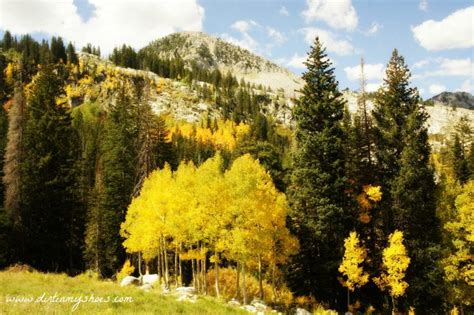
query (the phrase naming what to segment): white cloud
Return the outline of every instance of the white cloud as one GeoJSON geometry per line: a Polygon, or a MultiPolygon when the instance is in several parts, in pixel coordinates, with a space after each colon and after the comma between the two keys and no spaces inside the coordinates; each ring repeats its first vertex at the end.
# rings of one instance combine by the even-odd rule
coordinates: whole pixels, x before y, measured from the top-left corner
{"type": "Polygon", "coordinates": [[[282,6],[279,11],[279,14],[285,16],[289,16],[290,14],[286,7],[284,6],[282,6]]]}
{"type": "Polygon", "coordinates": [[[449,59],[443,58],[440,64],[440,69],[436,73],[440,75],[459,76],[474,76],[474,65],[470,58],[462,59],[449,59]]]}
{"type": "Polygon", "coordinates": [[[241,38],[237,38],[230,35],[226,33],[221,34],[221,37],[225,40],[233,44],[241,47],[255,53],[262,54],[261,48],[259,42],[249,33],[252,28],[261,26],[253,20],[238,20],[231,25],[231,28],[235,30],[240,33],[241,38]]]}
{"type": "Polygon", "coordinates": [[[425,67],[431,63],[431,61],[427,59],[422,59],[424,60],[421,60],[413,64],[413,67],[414,69],[421,68],[425,67]]]}
{"type": "Polygon", "coordinates": [[[280,45],[286,42],[287,40],[287,39],[282,33],[271,27],[267,26],[266,29],[268,37],[269,37],[278,45],[280,45]]]}
{"type": "Polygon", "coordinates": [[[290,58],[290,60],[285,63],[285,65],[291,67],[299,69],[305,69],[306,67],[304,64],[307,58],[306,56],[301,56],[296,53],[290,58]]]}
{"type": "Polygon", "coordinates": [[[433,84],[429,86],[429,92],[434,95],[439,94],[442,92],[446,91],[446,87],[444,85],[438,84],[433,84]]]}
{"type": "Polygon", "coordinates": [[[419,5],[419,9],[423,11],[427,11],[428,7],[428,0],[420,0],[419,5]]]}
{"type": "Polygon", "coordinates": [[[358,24],[358,18],[357,13],[350,0],[340,0],[336,1],[326,0],[307,0],[307,8],[302,13],[307,23],[319,20],[326,22],[331,27],[335,29],[342,29],[350,31],[354,30],[358,24]]]}
{"type": "Polygon", "coordinates": [[[456,11],[440,21],[428,20],[417,26],[411,28],[415,39],[416,39],[421,46],[428,50],[437,50],[461,48],[468,48],[474,45],[473,19],[474,15],[474,6],[473,6],[456,11]]]}
{"type": "Polygon", "coordinates": [[[305,40],[308,44],[312,45],[314,43],[314,39],[318,36],[320,40],[327,49],[328,51],[333,52],[339,55],[347,55],[354,54],[355,50],[351,43],[347,40],[338,38],[338,36],[328,31],[321,29],[313,27],[308,27],[300,30],[300,32],[303,32],[305,36],[305,40]]]}
{"type": "Polygon", "coordinates": [[[243,38],[239,39],[234,37],[226,33],[221,34],[222,39],[223,39],[228,42],[241,47],[242,48],[246,49],[255,53],[259,53],[259,43],[249,34],[245,32],[241,34],[243,38]]]}
{"type": "Polygon", "coordinates": [[[382,27],[382,25],[377,22],[373,22],[371,25],[371,27],[366,31],[362,33],[367,36],[372,36],[378,33],[382,27]]]}
{"type": "Polygon", "coordinates": [[[78,47],[90,43],[94,45],[99,45],[104,52],[110,52],[115,46],[126,43],[135,48],[140,48],[153,40],[177,31],[201,31],[205,12],[196,0],[141,0],[139,5],[133,5],[127,0],[117,0],[113,2],[106,0],[89,0],[90,4],[95,7],[94,15],[86,22],[82,21],[72,0],[13,1],[9,0],[0,0],[1,11],[0,16],[0,29],[8,29],[15,34],[41,32],[51,35],[58,35],[75,42],[78,47]]]}
{"type": "Polygon", "coordinates": [[[474,78],[474,64],[470,58],[460,59],[438,58],[433,59],[428,59],[422,60],[414,64],[413,68],[420,68],[425,67],[429,65],[435,65],[435,68],[424,72],[419,74],[413,75],[413,79],[420,79],[429,77],[446,76],[461,76],[474,78]]]}
{"type": "Polygon", "coordinates": [[[239,20],[235,22],[230,26],[234,29],[242,33],[248,32],[253,26],[259,26],[259,24],[252,20],[239,20]]]}
{"type": "MultiPolygon", "coordinates": [[[[385,70],[383,64],[381,63],[377,63],[379,64],[365,64],[364,67],[364,71],[365,79],[368,80],[379,80],[383,79],[385,70]]],[[[359,80],[360,80],[361,74],[361,69],[360,65],[355,65],[357,66],[343,68],[345,69],[344,70],[348,79],[352,81],[359,80]]]]}
{"type": "Polygon", "coordinates": [[[474,86],[472,80],[470,79],[466,79],[468,80],[463,81],[461,85],[457,90],[458,91],[473,93],[471,92],[474,90],[474,86]]]}

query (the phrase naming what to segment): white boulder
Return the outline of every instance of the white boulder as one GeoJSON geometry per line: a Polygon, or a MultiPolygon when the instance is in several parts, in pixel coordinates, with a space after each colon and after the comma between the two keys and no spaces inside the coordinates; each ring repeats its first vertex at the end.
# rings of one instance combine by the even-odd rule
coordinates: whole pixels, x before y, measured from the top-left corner
{"type": "Polygon", "coordinates": [[[132,276],[125,276],[127,277],[123,278],[120,284],[121,287],[127,286],[133,284],[138,284],[140,279],[132,276]]]}
{"type": "Polygon", "coordinates": [[[159,275],[157,274],[146,274],[142,276],[142,283],[145,284],[153,284],[159,281],[159,275]]]}

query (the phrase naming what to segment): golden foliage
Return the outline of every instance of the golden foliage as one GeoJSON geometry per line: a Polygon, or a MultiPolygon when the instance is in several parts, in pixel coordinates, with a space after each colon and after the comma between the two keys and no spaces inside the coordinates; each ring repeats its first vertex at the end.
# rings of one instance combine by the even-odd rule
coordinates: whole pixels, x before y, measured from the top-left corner
{"type": "Polygon", "coordinates": [[[474,268],[471,267],[474,265],[474,257],[472,254],[472,248],[474,248],[474,180],[471,180],[462,187],[462,191],[455,200],[455,205],[456,215],[453,221],[448,222],[444,227],[452,237],[453,250],[443,261],[446,280],[454,284],[453,289],[454,299],[471,306],[474,296],[474,268]]]}
{"type": "Polygon", "coordinates": [[[369,277],[368,273],[364,271],[361,265],[364,261],[367,255],[367,251],[360,243],[358,236],[356,232],[351,232],[349,236],[345,239],[344,243],[345,249],[343,260],[338,270],[345,276],[345,280],[343,280],[343,285],[347,287],[350,291],[354,291],[355,289],[363,286],[369,281],[369,277]]]}
{"type": "Polygon", "coordinates": [[[374,202],[378,202],[381,201],[382,197],[381,186],[364,185],[363,189],[368,198],[369,199],[374,202]]]}
{"type": "Polygon", "coordinates": [[[183,260],[198,259],[213,256],[213,261],[219,261],[222,256],[229,261],[236,261],[250,268],[255,267],[259,259],[266,268],[272,268],[286,261],[290,255],[295,254],[299,247],[297,239],[291,235],[286,227],[286,217],[289,210],[285,195],[276,189],[269,174],[259,163],[248,154],[236,159],[233,163],[231,169],[223,173],[223,158],[218,154],[197,168],[190,162],[182,162],[176,171],[172,172],[168,165],[151,173],[144,183],[139,196],[133,199],[128,209],[125,222],[121,224],[121,234],[125,239],[123,245],[128,253],[141,252],[146,261],[156,256],[162,246],[174,250],[181,248],[178,253],[183,260]]]}
{"type": "Polygon", "coordinates": [[[131,275],[135,270],[135,267],[132,265],[131,264],[129,259],[127,259],[124,264],[122,268],[116,277],[118,282],[119,282],[127,276],[131,275]]]}
{"type": "Polygon", "coordinates": [[[403,296],[409,285],[405,280],[404,282],[405,273],[410,263],[410,259],[407,254],[406,248],[403,244],[403,233],[397,230],[389,236],[389,246],[383,250],[383,265],[384,269],[381,276],[373,279],[376,284],[384,291],[387,287],[391,296],[395,298],[403,296]]]}
{"type": "Polygon", "coordinates": [[[188,139],[196,141],[203,144],[210,144],[218,149],[229,150],[233,150],[236,146],[238,142],[243,140],[250,132],[250,126],[243,123],[237,124],[233,121],[229,120],[218,120],[216,131],[209,128],[198,126],[185,122],[174,122],[172,126],[170,126],[169,141],[174,137],[172,136],[178,134],[188,139]]]}

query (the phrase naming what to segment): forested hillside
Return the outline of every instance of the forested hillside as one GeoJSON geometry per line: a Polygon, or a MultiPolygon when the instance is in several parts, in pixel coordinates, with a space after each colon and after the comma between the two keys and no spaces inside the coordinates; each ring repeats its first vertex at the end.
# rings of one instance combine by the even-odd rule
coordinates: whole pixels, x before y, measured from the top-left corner
{"type": "Polygon", "coordinates": [[[410,71],[403,57],[396,49],[389,58],[383,86],[376,93],[367,93],[364,80],[349,105],[347,93],[341,91],[325,49],[317,37],[309,51],[306,68],[295,93],[288,93],[291,84],[279,87],[252,78],[254,73],[281,74],[291,81],[294,76],[270,62],[223,41],[201,34],[174,34],[154,42],[138,51],[126,45],[116,48],[105,60],[98,47],[86,46],[80,52],[70,43],[66,45],[60,37],[38,43],[29,34],[16,39],[7,32],[0,43],[0,148],[1,152],[0,267],[22,263],[44,272],[64,272],[70,275],[92,272],[100,278],[120,279],[129,274],[157,273],[165,287],[193,285],[198,292],[247,304],[254,298],[288,312],[297,304],[309,309],[321,306],[337,310],[367,313],[414,312],[426,315],[473,311],[473,290],[474,140],[472,116],[455,115],[438,132],[429,134],[429,110],[410,81],[410,71]],[[200,39],[197,51],[189,39],[200,39]]]}

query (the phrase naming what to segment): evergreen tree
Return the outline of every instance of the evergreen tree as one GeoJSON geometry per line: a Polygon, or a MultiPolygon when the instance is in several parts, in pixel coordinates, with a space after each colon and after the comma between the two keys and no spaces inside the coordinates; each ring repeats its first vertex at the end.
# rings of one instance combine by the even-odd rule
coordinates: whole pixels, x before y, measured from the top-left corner
{"type": "Polygon", "coordinates": [[[8,50],[8,49],[12,48],[13,44],[13,38],[9,30],[6,30],[3,37],[2,43],[2,47],[4,50],[8,50]]]}
{"type": "Polygon", "coordinates": [[[412,259],[412,263],[407,273],[407,281],[410,285],[407,294],[407,302],[418,310],[424,312],[440,310],[443,299],[443,289],[441,273],[438,264],[439,258],[440,227],[435,211],[435,189],[434,174],[429,162],[430,154],[427,129],[425,125],[427,115],[421,104],[417,89],[409,86],[410,72],[403,58],[395,49],[388,64],[383,87],[376,97],[373,114],[376,125],[374,129],[376,142],[376,147],[375,151],[379,175],[385,189],[381,207],[384,211],[383,222],[386,235],[395,229],[404,231],[409,254],[412,259]]]}
{"type": "Polygon", "coordinates": [[[77,181],[76,170],[76,164],[79,156],[77,132],[72,128],[70,112],[65,103],[57,103],[57,99],[63,92],[62,83],[52,66],[46,66],[36,75],[27,104],[27,111],[24,134],[24,150],[21,181],[21,197],[22,207],[21,216],[26,234],[26,239],[24,261],[39,269],[52,271],[77,269],[82,268],[80,251],[83,237],[83,209],[78,201],[76,185],[77,181]]]}
{"type": "Polygon", "coordinates": [[[7,146],[5,151],[5,155],[3,169],[3,182],[5,189],[4,202],[4,206],[16,230],[20,230],[21,222],[21,164],[23,156],[23,134],[25,114],[25,97],[23,94],[23,90],[20,86],[16,91],[14,101],[9,111],[8,116],[9,123],[8,123],[7,146]]]}
{"type": "Polygon", "coordinates": [[[289,276],[291,284],[296,294],[312,295],[336,308],[334,301],[343,299],[344,290],[337,280],[339,263],[343,255],[344,235],[348,234],[351,227],[347,225],[350,218],[348,197],[346,193],[345,161],[343,140],[346,136],[342,127],[344,101],[338,87],[331,64],[320,41],[317,37],[305,63],[307,70],[303,75],[305,85],[301,91],[302,95],[295,104],[294,113],[296,124],[296,149],[293,156],[293,169],[289,191],[289,200],[292,208],[291,219],[292,227],[300,240],[301,248],[300,252],[293,261],[292,272],[289,276]]]}
{"type": "Polygon", "coordinates": [[[452,158],[452,165],[454,172],[455,177],[462,185],[468,180],[470,176],[470,172],[468,162],[465,155],[465,151],[462,145],[459,135],[455,133],[454,139],[451,150],[452,158]]]}
{"type": "Polygon", "coordinates": [[[112,276],[123,262],[124,258],[124,252],[121,245],[122,241],[119,234],[120,226],[124,219],[126,208],[130,202],[135,182],[137,155],[136,149],[138,136],[136,111],[124,85],[119,88],[119,94],[115,103],[111,105],[105,122],[103,139],[101,145],[100,178],[96,179],[97,184],[95,192],[97,198],[88,215],[86,231],[86,240],[85,257],[91,267],[96,267],[101,276],[112,276]]]}
{"type": "MultiPolygon", "coordinates": [[[[8,265],[12,260],[12,254],[16,254],[11,251],[13,247],[12,244],[19,245],[13,241],[12,223],[10,213],[5,209],[4,202],[0,206],[0,268],[8,265]]],[[[0,156],[5,156],[6,148],[8,141],[8,132],[9,126],[8,119],[9,121],[8,114],[3,106],[0,109],[0,156]]],[[[5,177],[4,169],[5,165],[5,160],[0,158],[0,177],[2,180],[0,183],[0,200],[4,201],[4,193],[5,187],[3,181],[5,177]]],[[[0,74],[0,90],[4,87],[2,84],[2,78],[0,74]]],[[[0,92],[0,101],[3,97],[2,94],[6,92],[4,89],[3,93],[0,92]]],[[[0,70],[2,67],[2,60],[0,60],[0,70]]],[[[17,101],[15,98],[14,105],[17,101]]]]}
{"type": "Polygon", "coordinates": [[[52,61],[55,63],[62,61],[64,64],[67,60],[67,58],[66,49],[64,45],[63,41],[61,37],[52,37],[51,42],[51,47],[52,61]]]}
{"type": "Polygon", "coordinates": [[[67,53],[66,51],[67,57],[67,62],[71,64],[78,64],[78,57],[76,53],[74,45],[70,42],[69,43],[67,47],[67,53]]]}

